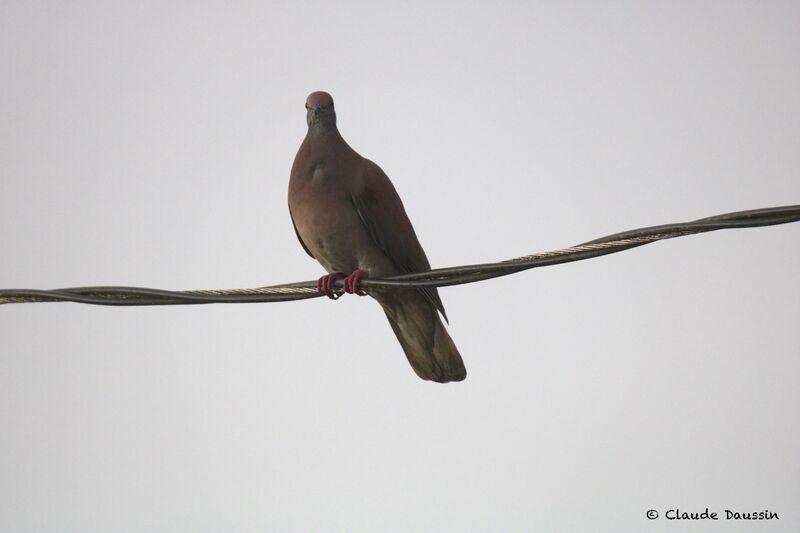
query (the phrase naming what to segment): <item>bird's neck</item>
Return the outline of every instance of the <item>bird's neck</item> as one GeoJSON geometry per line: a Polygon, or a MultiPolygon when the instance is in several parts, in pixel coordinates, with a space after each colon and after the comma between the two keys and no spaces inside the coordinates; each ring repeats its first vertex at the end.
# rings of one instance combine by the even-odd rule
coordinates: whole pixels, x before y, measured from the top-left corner
{"type": "Polygon", "coordinates": [[[326,127],[320,124],[313,124],[309,126],[305,141],[309,144],[320,146],[347,146],[347,144],[334,124],[332,127],[326,127]]]}
{"type": "Polygon", "coordinates": [[[345,159],[356,158],[360,157],[349,145],[343,138],[336,128],[326,131],[322,131],[309,127],[308,132],[300,148],[300,153],[305,154],[301,159],[315,165],[321,162],[341,161],[345,159]]]}
{"type": "Polygon", "coordinates": [[[329,121],[317,121],[309,124],[308,129],[308,136],[317,135],[327,135],[334,134],[340,136],[335,122],[329,121]]]}

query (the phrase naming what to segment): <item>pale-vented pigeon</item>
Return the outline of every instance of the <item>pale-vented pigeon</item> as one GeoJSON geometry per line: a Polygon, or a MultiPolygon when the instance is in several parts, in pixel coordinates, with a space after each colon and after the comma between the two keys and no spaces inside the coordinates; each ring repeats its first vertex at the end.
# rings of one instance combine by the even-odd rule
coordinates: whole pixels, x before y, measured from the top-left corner
{"type": "MultiPolygon", "coordinates": [[[[288,194],[289,209],[298,238],[306,252],[320,263],[329,274],[320,278],[317,285],[319,292],[334,298],[332,282],[343,277],[346,292],[362,294],[358,283],[365,277],[382,277],[430,270],[430,266],[394,186],[379,166],[355,152],[338,132],[332,96],[325,92],[313,92],[306,100],[308,132],[299,149],[292,166],[288,194]]],[[[413,369],[423,379],[439,382],[462,381],[467,375],[461,356],[441,321],[438,313],[447,318],[436,288],[419,289],[371,289],[370,293],[381,305],[413,369]]]]}

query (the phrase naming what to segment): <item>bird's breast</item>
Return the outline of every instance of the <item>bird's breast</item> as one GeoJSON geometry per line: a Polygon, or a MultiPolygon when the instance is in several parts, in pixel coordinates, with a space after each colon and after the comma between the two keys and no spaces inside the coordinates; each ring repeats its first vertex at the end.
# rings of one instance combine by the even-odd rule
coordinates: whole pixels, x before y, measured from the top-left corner
{"type": "Polygon", "coordinates": [[[313,186],[315,184],[320,185],[327,181],[328,175],[327,166],[324,162],[320,162],[313,165],[309,173],[310,177],[310,182],[313,186]]]}
{"type": "Polygon", "coordinates": [[[329,271],[351,271],[357,269],[357,258],[352,247],[353,239],[360,239],[360,233],[364,231],[356,213],[353,208],[349,195],[334,183],[335,179],[327,170],[325,165],[315,165],[300,183],[290,191],[289,202],[298,233],[312,254],[329,271]]]}

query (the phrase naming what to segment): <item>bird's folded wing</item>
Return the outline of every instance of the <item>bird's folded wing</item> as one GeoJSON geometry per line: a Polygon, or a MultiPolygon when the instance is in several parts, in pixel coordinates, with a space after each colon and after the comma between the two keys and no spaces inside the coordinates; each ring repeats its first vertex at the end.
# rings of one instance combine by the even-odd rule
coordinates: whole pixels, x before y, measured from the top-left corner
{"type": "Polygon", "coordinates": [[[289,212],[290,212],[290,216],[292,220],[293,227],[297,237],[301,245],[307,254],[313,259],[314,259],[314,257],[307,246],[302,239],[297,229],[297,227],[290,209],[289,212]]]}
{"type": "MultiPolygon", "coordinates": [[[[350,195],[353,205],[372,240],[392,262],[398,270],[404,273],[424,272],[430,270],[430,264],[406,214],[401,201],[389,179],[377,165],[371,164],[371,168],[367,169],[363,188],[350,195]]],[[[436,288],[420,288],[419,291],[442,315],[447,320],[446,313],[436,288]]]]}

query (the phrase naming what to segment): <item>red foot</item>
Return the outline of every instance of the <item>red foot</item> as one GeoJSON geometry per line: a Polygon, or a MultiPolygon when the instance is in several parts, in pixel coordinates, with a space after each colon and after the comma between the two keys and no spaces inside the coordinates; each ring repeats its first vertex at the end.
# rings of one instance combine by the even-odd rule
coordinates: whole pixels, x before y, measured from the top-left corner
{"type": "Polygon", "coordinates": [[[368,277],[368,273],[363,270],[356,270],[344,279],[344,285],[346,293],[355,294],[366,297],[367,293],[362,289],[359,286],[361,280],[368,277]]]}
{"type": "Polygon", "coordinates": [[[333,283],[338,279],[345,277],[344,273],[338,272],[328,274],[319,278],[317,282],[317,292],[326,296],[331,299],[336,300],[342,295],[338,294],[334,291],[333,283]]]}

